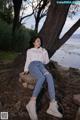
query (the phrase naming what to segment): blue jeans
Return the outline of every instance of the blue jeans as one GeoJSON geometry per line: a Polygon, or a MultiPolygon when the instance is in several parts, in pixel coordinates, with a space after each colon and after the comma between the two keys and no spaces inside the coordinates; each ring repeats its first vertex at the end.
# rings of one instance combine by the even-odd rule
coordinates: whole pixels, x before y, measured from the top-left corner
{"type": "Polygon", "coordinates": [[[45,67],[43,63],[39,61],[32,61],[29,65],[29,70],[30,74],[36,78],[37,79],[36,84],[33,91],[33,95],[31,95],[37,97],[40,92],[41,88],[42,89],[44,81],[46,80],[48,85],[48,91],[50,99],[51,100],[55,99],[55,93],[54,84],[54,80],[51,74],[52,73],[49,73],[47,69],[45,67]]]}

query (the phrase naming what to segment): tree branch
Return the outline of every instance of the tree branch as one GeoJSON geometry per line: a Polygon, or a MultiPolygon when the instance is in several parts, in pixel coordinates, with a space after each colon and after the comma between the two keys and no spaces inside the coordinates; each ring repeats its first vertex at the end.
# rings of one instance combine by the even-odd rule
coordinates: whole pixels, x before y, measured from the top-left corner
{"type": "Polygon", "coordinates": [[[80,19],[68,30],[69,31],[65,33],[65,34],[61,39],[57,38],[54,43],[55,46],[51,48],[53,49],[50,50],[50,54],[49,57],[50,57],[63,45],[71,36],[80,26],[80,19]]]}
{"type": "Polygon", "coordinates": [[[34,12],[33,12],[30,14],[25,16],[20,19],[20,22],[27,17],[28,17],[32,16],[34,12]]]}
{"type": "Polygon", "coordinates": [[[60,39],[60,43],[61,45],[65,43],[72,35],[80,26],[80,19],[67,31],[69,32],[66,32],[64,36],[60,39]]]}

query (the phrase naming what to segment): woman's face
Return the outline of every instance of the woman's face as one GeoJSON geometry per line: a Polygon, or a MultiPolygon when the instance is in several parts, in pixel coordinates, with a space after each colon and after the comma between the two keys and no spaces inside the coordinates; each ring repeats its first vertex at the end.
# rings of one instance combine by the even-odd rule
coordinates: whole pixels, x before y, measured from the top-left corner
{"type": "Polygon", "coordinates": [[[39,48],[41,46],[41,42],[40,38],[37,38],[33,44],[34,44],[34,47],[39,48]]]}

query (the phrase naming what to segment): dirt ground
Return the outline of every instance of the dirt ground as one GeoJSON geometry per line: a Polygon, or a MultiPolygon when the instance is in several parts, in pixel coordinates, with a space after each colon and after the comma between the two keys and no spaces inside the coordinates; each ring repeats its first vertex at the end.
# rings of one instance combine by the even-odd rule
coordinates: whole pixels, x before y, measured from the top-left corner
{"type": "MultiPolygon", "coordinates": [[[[32,94],[32,90],[24,88],[23,87],[19,81],[18,82],[19,76],[19,74],[22,70],[23,72],[23,64],[18,63],[18,65],[13,63],[14,64],[8,64],[0,63],[0,112],[4,112],[2,111],[8,112],[9,116],[9,120],[30,120],[29,116],[25,107],[25,106],[28,102],[32,94]]],[[[49,62],[48,68],[52,74],[55,79],[56,97],[58,101],[60,107],[59,109],[63,114],[63,118],[60,120],[75,120],[75,118],[78,107],[74,102],[73,99],[73,95],[76,94],[80,93],[80,72],[79,70],[70,68],[69,70],[63,69],[65,68],[58,67],[56,68],[52,62],[50,64],[49,62]]],[[[46,111],[48,107],[49,103],[49,99],[47,89],[44,84],[44,88],[42,92],[42,93],[44,92],[43,96],[38,98],[37,107],[38,105],[37,109],[39,120],[59,120],[59,118],[56,118],[47,114],[46,115],[46,111]]]]}

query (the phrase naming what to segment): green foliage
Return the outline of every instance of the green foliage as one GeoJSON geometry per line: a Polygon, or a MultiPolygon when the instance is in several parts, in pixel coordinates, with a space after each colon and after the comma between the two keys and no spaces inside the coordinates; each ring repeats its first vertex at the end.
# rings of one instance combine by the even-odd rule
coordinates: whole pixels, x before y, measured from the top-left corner
{"type": "Polygon", "coordinates": [[[10,24],[11,24],[13,19],[13,15],[12,12],[13,14],[13,9],[12,0],[0,0],[0,18],[10,24]]]}
{"type": "Polygon", "coordinates": [[[26,28],[22,26],[23,27],[21,27],[17,30],[16,31],[12,41],[12,46],[13,44],[12,48],[16,49],[14,50],[16,51],[21,50],[22,51],[27,48],[29,47],[29,42],[32,36],[35,34],[33,30],[27,29],[26,28]],[[15,45],[15,48],[14,47],[15,45]]]}
{"type": "Polygon", "coordinates": [[[17,31],[16,29],[15,34],[16,35],[12,36],[12,25],[10,25],[5,22],[1,20],[0,21],[0,49],[3,50],[10,50],[14,51],[12,50],[16,51],[21,52],[28,48],[29,46],[29,42],[31,38],[35,33],[33,30],[27,29],[23,26],[21,26],[17,31]]]}
{"type": "Polygon", "coordinates": [[[0,49],[6,50],[7,49],[11,49],[11,38],[12,40],[11,33],[11,26],[10,26],[6,23],[1,20],[0,21],[0,49]]]}
{"type": "Polygon", "coordinates": [[[12,61],[17,57],[18,53],[14,52],[10,51],[12,52],[8,51],[7,52],[3,51],[0,51],[0,60],[5,61],[12,61]]]}

